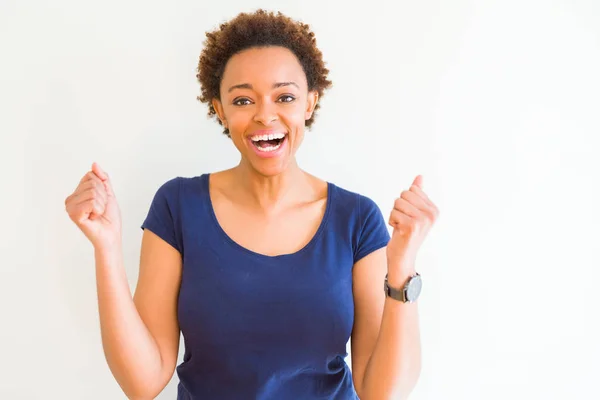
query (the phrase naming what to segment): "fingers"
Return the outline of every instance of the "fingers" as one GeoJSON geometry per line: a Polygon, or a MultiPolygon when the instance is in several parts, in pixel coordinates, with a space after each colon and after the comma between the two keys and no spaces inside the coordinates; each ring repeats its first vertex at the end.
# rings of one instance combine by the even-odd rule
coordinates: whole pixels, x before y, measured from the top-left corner
{"type": "Polygon", "coordinates": [[[83,176],[79,183],[79,185],[81,185],[88,181],[92,180],[98,182],[96,183],[102,184],[103,181],[92,171],[89,171],[83,176]]]}
{"type": "Polygon", "coordinates": [[[419,208],[427,213],[434,219],[439,216],[439,210],[437,206],[432,202],[422,189],[417,186],[412,185],[410,189],[407,193],[407,198],[414,199],[417,201],[412,194],[416,194],[419,198],[418,204],[420,204],[419,208]]]}
{"type": "Polygon", "coordinates": [[[106,185],[95,172],[89,170],[82,178],[74,193],[67,197],[65,201],[65,206],[67,211],[73,220],[80,221],[89,215],[92,220],[104,214],[105,209],[108,199],[108,191],[106,185]]]}
{"type": "Polygon", "coordinates": [[[414,181],[409,190],[403,191],[400,197],[396,199],[389,219],[388,224],[398,230],[405,231],[409,233],[422,228],[428,229],[436,220],[439,214],[439,210],[436,206],[422,190],[422,176],[419,175],[414,181]]]}
{"type": "MultiPolygon", "coordinates": [[[[394,210],[400,211],[411,217],[418,218],[421,213],[419,208],[406,199],[401,197],[397,199],[394,203],[394,210]]],[[[405,196],[404,192],[401,196],[405,196]]]]}
{"type": "Polygon", "coordinates": [[[413,206],[419,210],[423,211],[427,211],[430,209],[430,205],[426,203],[426,201],[420,196],[413,192],[409,191],[405,191],[401,193],[401,197],[395,201],[397,202],[401,199],[403,199],[413,206]]]}
{"type": "Polygon", "coordinates": [[[430,206],[434,206],[433,202],[432,202],[423,190],[419,187],[415,185],[410,186],[410,191],[418,195],[424,202],[430,206]]]}
{"type": "Polygon", "coordinates": [[[93,181],[89,181],[84,184],[81,191],[76,194],[73,198],[73,204],[77,205],[92,199],[96,199],[101,202],[105,204],[107,201],[107,195],[104,187],[102,183],[98,183],[93,181]]]}
{"type": "Polygon", "coordinates": [[[401,211],[397,209],[393,209],[390,214],[389,221],[388,219],[388,224],[395,229],[400,229],[401,231],[404,227],[408,227],[413,226],[414,222],[413,218],[401,211]]]}
{"type": "Polygon", "coordinates": [[[424,218],[430,220],[431,222],[435,221],[439,213],[437,208],[431,201],[427,201],[413,191],[402,191],[401,197],[396,199],[394,203],[394,210],[400,211],[408,216],[418,220],[420,220],[424,218]]]}
{"type": "Polygon", "coordinates": [[[94,162],[92,165],[92,171],[103,181],[109,180],[108,179],[108,174],[100,167],[98,163],[94,162]]]}
{"type": "MultiPolygon", "coordinates": [[[[102,187],[94,186],[99,184],[90,182],[94,187],[89,188],[80,192],[76,195],[73,196],[67,201],[66,208],[68,212],[74,219],[79,220],[84,216],[92,213],[103,216],[106,205],[106,194],[102,193],[104,189],[102,187]]],[[[92,214],[89,219],[94,219],[92,214]]]]}
{"type": "Polygon", "coordinates": [[[79,186],[77,190],[72,196],[72,202],[76,205],[82,202],[96,197],[105,202],[107,201],[107,193],[104,185],[102,182],[98,182],[98,178],[94,179],[93,178],[86,181],[79,186]]]}
{"type": "Polygon", "coordinates": [[[110,179],[107,173],[100,167],[98,163],[94,162],[92,165],[92,172],[95,173],[98,178],[104,183],[106,190],[107,194],[109,197],[113,197],[114,193],[110,179]]]}
{"type": "MultiPolygon", "coordinates": [[[[79,183],[80,185],[89,180],[93,180],[97,182],[102,185],[105,189],[108,198],[114,196],[114,191],[112,187],[112,184],[108,175],[105,171],[101,169],[99,165],[95,161],[92,165],[92,170],[86,173],[82,178],[79,183]]],[[[80,189],[79,185],[75,192],[76,192],[80,189]]]]}
{"type": "MultiPolygon", "coordinates": [[[[106,204],[105,202],[97,198],[95,198],[91,204],[91,210],[89,209],[85,210],[90,213],[89,216],[90,219],[93,220],[103,215],[105,210],[106,204]]],[[[83,203],[86,204],[84,205],[89,207],[88,203],[83,203]]]]}

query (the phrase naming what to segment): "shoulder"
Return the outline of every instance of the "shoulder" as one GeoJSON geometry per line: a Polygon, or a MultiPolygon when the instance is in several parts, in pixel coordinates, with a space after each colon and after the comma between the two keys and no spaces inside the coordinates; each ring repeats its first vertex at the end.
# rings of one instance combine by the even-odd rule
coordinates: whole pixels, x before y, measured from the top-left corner
{"type": "Polygon", "coordinates": [[[165,181],[159,182],[158,184],[154,183],[154,189],[150,189],[154,191],[154,202],[159,201],[166,201],[170,203],[176,199],[179,195],[179,190],[181,182],[182,177],[176,176],[178,177],[172,177],[165,181]]]}
{"type": "Polygon", "coordinates": [[[353,252],[353,259],[355,263],[373,251],[382,247],[386,246],[390,238],[386,222],[379,207],[371,197],[365,194],[334,185],[334,196],[337,221],[336,226],[343,226],[338,229],[347,230],[350,234],[353,252]]]}
{"type": "Polygon", "coordinates": [[[370,196],[344,187],[338,186],[337,184],[331,183],[335,193],[335,201],[337,206],[345,210],[351,214],[362,219],[369,214],[380,212],[379,206],[377,204],[370,196]]]}
{"type": "Polygon", "coordinates": [[[203,174],[198,176],[175,176],[162,181],[155,185],[153,190],[154,192],[153,202],[167,203],[172,207],[179,206],[180,200],[188,197],[193,193],[201,193],[204,186],[202,182],[207,177],[203,174]]]}
{"type": "Polygon", "coordinates": [[[177,176],[169,179],[165,181],[159,186],[159,190],[168,191],[178,190],[181,184],[182,180],[186,179],[190,179],[179,176],[177,176]]]}
{"type": "Polygon", "coordinates": [[[191,189],[198,191],[202,190],[204,187],[203,183],[208,179],[208,173],[204,173],[196,176],[184,176],[178,175],[160,183],[157,189],[157,193],[165,196],[174,197],[179,196],[180,192],[184,191],[188,191],[191,189]]]}

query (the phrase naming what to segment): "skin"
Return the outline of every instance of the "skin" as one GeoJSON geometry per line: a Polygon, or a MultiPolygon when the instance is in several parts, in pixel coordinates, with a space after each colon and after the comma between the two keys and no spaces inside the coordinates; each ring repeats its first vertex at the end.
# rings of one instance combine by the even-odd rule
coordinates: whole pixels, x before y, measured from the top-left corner
{"type": "Polygon", "coordinates": [[[285,207],[302,197],[301,193],[308,191],[319,191],[326,183],[298,168],[295,156],[304,138],[304,124],[311,116],[318,100],[318,92],[308,91],[306,78],[301,66],[292,52],[282,47],[267,47],[246,50],[231,57],[226,66],[220,88],[220,99],[213,99],[212,103],[220,120],[229,129],[232,142],[242,156],[238,166],[221,174],[214,173],[214,181],[226,180],[230,185],[241,189],[234,194],[239,198],[240,202],[264,211],[270,210],[277,213],[278,207],[285,207]],[[285,153],[276,158],[264,159],[256,155],[248,138],[259,129],[271,129],[288,132],[285,153]],[[272,88],[275,83],[290,83],[283,86],[272,88]],[[248,84],[251,88],[238,86],[248,84]]]}
{"type": "Polygon", "coordinates": [[[297,164],[295,155],[303,140],[305,120],[311,117],[318,99],[318,92],[308,90],[305,74],[293,53],[282,47],[269,47],[249,49],[233,56],[226,65],[220,89],[220,100],[216,99],[212,102],[218,116],[230,132],[232,142],[241,155],[239,165],[228,170],[212,173],[210,180],[211,200],[220,225],[231,238],[243,246],[258,253],[272,255],[296,252],[308,243],[316,231],[325,210],[327,191],[326,182],[302,170],[297,164]],[[272,128],[278,132],[288,132],[281,156],[267,159],[259,157],[255,152],[249,139],[256,131],[272,128]],[[243,229],[244,226],[254,226],[252,230],[243,229]],[[275,83],[286,83],[275,88],[275,83]]]}

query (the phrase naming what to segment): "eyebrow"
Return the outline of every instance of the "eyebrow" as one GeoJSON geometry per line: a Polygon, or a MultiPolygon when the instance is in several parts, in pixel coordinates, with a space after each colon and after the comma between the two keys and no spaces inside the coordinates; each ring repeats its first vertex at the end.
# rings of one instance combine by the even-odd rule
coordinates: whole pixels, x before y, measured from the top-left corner
{"type": "MultiPolygon", "coordinates": [[[[272,85],[272,89],[276,89],[280,87],[293,85],[297,87],[299,90],[299,85],[292,81],[289,82],[279,82],[275,83],[272,85]]],[[[253,89],[253,85],[246,83],[241,84],[235,85],[230,87],[228,91],[229,92],[233,91],[235,89],[240,88],[249,89],[253,89]]]]}

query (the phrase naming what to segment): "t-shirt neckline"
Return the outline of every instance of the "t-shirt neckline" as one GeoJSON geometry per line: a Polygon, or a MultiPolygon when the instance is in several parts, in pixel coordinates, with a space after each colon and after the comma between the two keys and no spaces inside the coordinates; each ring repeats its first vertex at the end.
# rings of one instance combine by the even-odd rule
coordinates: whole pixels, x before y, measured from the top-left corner
{"type": "Polygon", "coordinates": [[[331,211],[335,185],[327,180],[327,195],[325,208],[325,212],[315,233],[307,244],[296,252],[276,255],[268,255],[256,252],[245,247],[233,240],[224,230],[217,219],[210,194],[209,187],[210,173],[201,174],[201,182],[203,186],[202,192],[212,222],[218,234],[227,242],[236,249],[253,257],[265,260],[276,260],[284,258],[297,257],[310,250],[318,241],[328,222],[331,211]]]}

